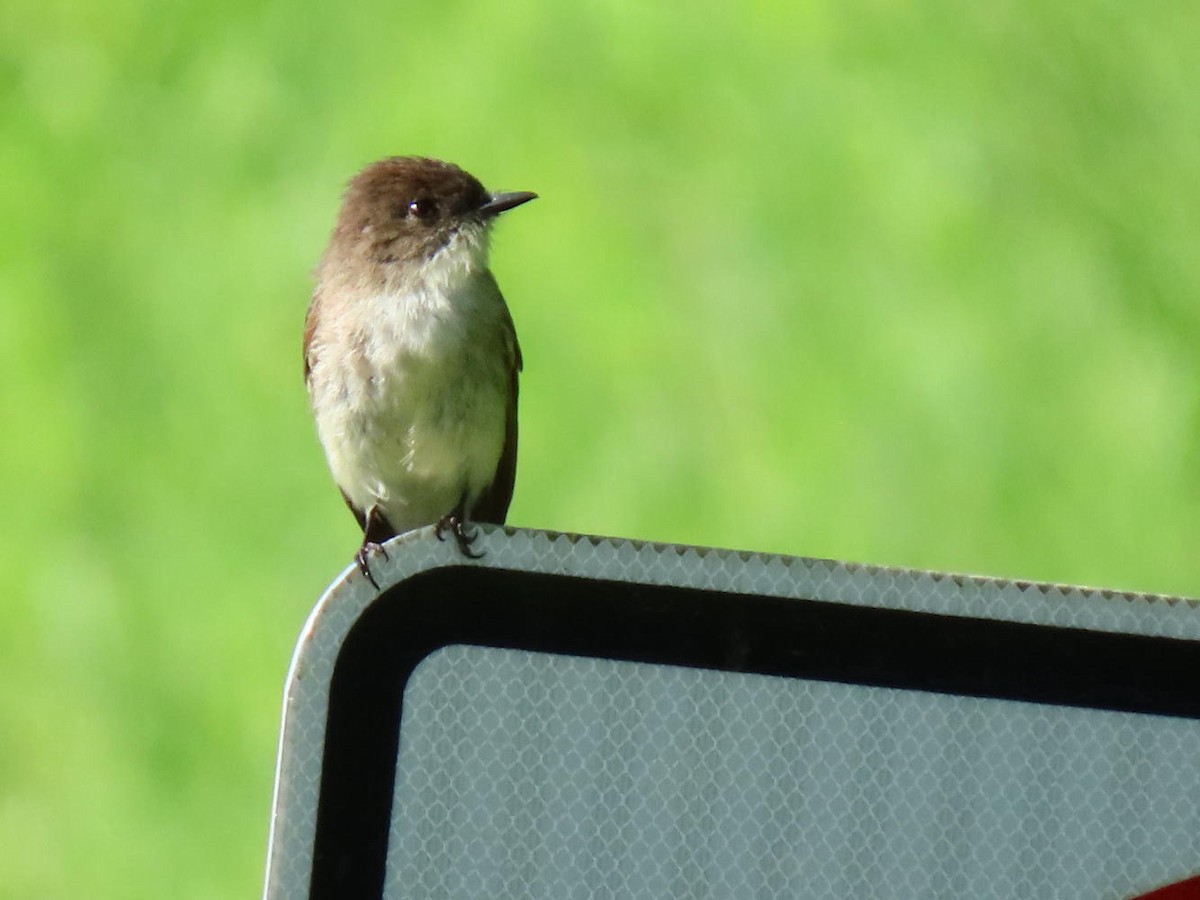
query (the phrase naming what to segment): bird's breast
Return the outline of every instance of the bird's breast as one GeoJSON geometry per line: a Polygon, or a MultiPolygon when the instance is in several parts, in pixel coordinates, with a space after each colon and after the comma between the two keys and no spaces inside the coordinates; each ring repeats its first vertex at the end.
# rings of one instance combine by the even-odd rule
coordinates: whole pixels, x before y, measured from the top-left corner
{"type": "Polygon", "coordinates": [[[321,440],[338,485],[361,510],[379,504],[397,529],[434,520],[452,509],[464,492],[476,497],[493,479],[504,444],[513,360],[501,296],[476,297],[461,295],[438,297],[379,295],[360,304],[359,316],[340,331],[317,338],[341,346],[322,346],[310,388],[321,440]]]}

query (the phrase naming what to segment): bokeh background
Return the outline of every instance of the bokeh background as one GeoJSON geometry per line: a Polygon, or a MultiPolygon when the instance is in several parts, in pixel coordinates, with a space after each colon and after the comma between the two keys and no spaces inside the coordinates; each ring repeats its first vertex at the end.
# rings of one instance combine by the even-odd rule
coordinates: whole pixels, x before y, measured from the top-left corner
{"type": "Polygon", "coordinates": [[[283,675],[309,606],[347,563],[359,537],[328,477],[306,408],[298,345],[311,277],[346,179],[369,160],[401,152],[454,159],[496,189],[534,189],[542,198],[500,223],[493,258],[525,346],[520,469],[510,521],[519,525],[1200,596],[1200,13],[1192,0],[1131,5],[1098,0],[747,2],[703,5],[543,0],[324,3],[251,0],[8,0],[0,10],[0,764],[0,896],[20,898],[227,898],[260,891],[283,675]]]}

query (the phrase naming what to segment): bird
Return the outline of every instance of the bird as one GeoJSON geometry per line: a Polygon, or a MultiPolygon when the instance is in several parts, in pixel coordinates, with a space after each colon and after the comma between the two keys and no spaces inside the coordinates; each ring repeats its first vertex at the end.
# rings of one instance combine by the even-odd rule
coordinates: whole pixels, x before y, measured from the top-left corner
{"type": "Polygon", "coordinates": [[[498,215],[538,197],[533,191],[489,192],[478,179],[452,163],[424,157],[395,156],[368,165],[349,181],[326,248],[319,261],[304,330],[304,377],[318,435],[333,479],[364,534],[354,559],[363,575],[379,590],[369,564],[372,551],[387,556],[383,541],[412,529],[434,524],[438,539],[451,532],[462,555],[475,558],[472,522],[504,524],[512,497],[516,475],[518,378],[524,362],[512,317],[489,266],[489,236],[498,215]]]}

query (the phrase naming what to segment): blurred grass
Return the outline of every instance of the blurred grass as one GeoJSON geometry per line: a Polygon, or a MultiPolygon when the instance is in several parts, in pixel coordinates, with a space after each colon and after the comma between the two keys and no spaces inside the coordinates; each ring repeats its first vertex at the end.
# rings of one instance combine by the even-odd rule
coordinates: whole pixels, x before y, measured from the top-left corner
{"type": "Polygon", "coordinates": [[[310,279],[346,177],[372,158],[409,151],[456,160],[496,188],[536,189],[544,198],[502,224],[494,261],[519,326],[526,356],[515,524],[1200,596],[1200,211],[1200,18],[1193,3],[1078,2],[737,4],[691,8],[619,2],[279,3],[11,0],[0,12],[0,406],[6,428],[0,522],[0,897],[246,897],[260,890],[282,677],[307,607],[347,562],[358,537],[325,472],[304,402],[297,345],[310,279]]]}

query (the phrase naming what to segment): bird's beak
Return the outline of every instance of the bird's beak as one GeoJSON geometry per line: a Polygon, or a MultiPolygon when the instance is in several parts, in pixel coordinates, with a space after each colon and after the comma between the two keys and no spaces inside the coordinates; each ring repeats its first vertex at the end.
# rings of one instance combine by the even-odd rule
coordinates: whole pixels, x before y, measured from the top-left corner
{"type": "Polygon", "coordinates": [[[537,198],[538,194],[531,192],[507,192],[491,194],[487,201],[479,207],[478,212],[485,217],[492,217],[502,212],[537,198]]]}

